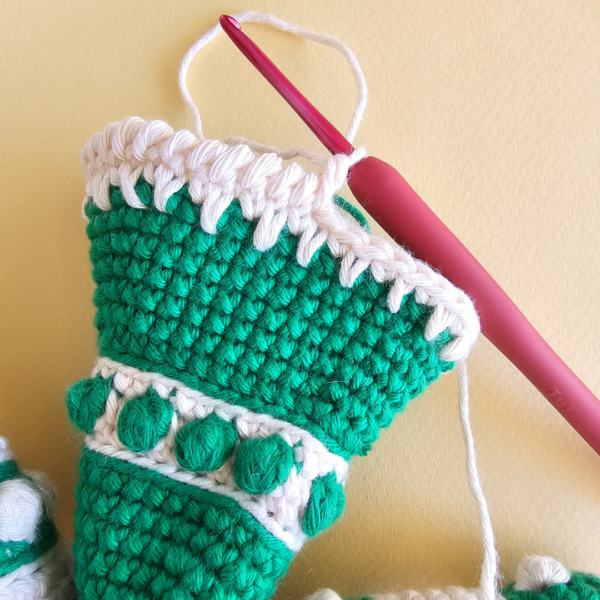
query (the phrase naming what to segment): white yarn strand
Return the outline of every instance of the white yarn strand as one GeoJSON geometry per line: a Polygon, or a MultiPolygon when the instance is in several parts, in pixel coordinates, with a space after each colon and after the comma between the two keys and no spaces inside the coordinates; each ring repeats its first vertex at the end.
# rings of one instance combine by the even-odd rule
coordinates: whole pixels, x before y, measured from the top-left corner
{"type": "Polygon", "coordinates": [[[495,600],[498,596],[498,558],[495,546],[495,539],[487,502],[483,490],[477,466],[476,451],[470,419],[468,377],[466,363],[462,361],[456,364],[459,401],[459,414],[466,452],[467,477],[470,489],[476,501],[483,546],[483,561],[481,569],[480,584],[481,600],[495,600]]]}
{"type": "MultiPolygon", "coordinates": [[[[240,23],[251,22],[267,24],[281,30],[306,39],[335,49],[345,57],[351,69],[355,79],[357,88],[357,101],[354,112],[346,132],[346,137],[351,144],[354,139],[365,112],[368,99],[368,91],[364,74],[356,57],[350,48],[336,38],[316,33],[285,21],[272,15],[253,11],[249,11],[232,16],[240,23]]],[[[221,25],[217,24],[198,39],[190,48],[183,58],[179,73],[179,86],[182,97],[190,112],[195,133],[200,141],[205,141],[200,113],[190,94],[187,83],[187,76],[190,64],[199,50],[205,46],[223,31],[221,25]]],[[[294,147],[286,150],[282,150],[238,137],[234,137],[224,141],[229,144],[245,143],[258,153],[274,153],[285,159],[289,159],[300,156],[321,165],[326,159],[323,155],[305,147],[294,147]]]]}

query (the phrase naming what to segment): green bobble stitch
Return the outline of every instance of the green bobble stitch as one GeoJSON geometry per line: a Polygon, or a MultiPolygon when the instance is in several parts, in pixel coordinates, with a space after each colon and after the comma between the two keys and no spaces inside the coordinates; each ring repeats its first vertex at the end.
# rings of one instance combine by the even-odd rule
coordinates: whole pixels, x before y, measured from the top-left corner
{"type": "Polygon", "coordinates": [[[173,409],[170,403],[159,396],[154,389],[150,388],[144,396],[134,398],[126,402],[118,418],[117,431],[119,439],[125,447],[134,452],[145,452],[151,450],[168,431],[173,414],[173,409]]]}
{"type": "Polygon", "coordinates": [[[96,420],[104,413],[106,401],[112,387],[112,378],[104,378],[100,376],[94,378],[84,379],[76,383],[69,388],[66,395],[66,400],[68,415],[73,424],[89,435],[93,432],[96,420]]]}
{"type": "Polygon", "coordinates": [[[239,488],[250,494],[267,494],[272,492],[280,485],[285,482],[294,464],[293,450],[280,435],[276,434],[266,438],[250,439],[244,441],[240,444],[234,465],[234,481],[239,488]]]}
{"type": "Polygon", "coordinates": [[[179,464],[185,469],[196,472],[211,471],[219,469],[233,452],[238,437],[236,428],[233,424],[224,420],[213,413],[204,419],[192,421],[184,426],[177,434],[175,441],[175,453],[179,464]]]}
{"type": "Polygon", "coordinates": [[[338,483],[334,472],[317,478],[312,483],[311,493],[307,507],[303,517],[302,526],[304,533],[310,537],[314,537],[321,531],[327,528],[342,514],[345,504],[345,498],[342,485],[338,483]]]}

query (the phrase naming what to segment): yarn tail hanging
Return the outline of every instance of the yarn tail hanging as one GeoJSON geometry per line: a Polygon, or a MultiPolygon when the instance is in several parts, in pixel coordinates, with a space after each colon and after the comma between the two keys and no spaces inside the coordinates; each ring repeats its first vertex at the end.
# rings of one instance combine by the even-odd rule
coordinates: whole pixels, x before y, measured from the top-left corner
{"type": "MultiPolygon", "coordinates": [[[[458,404],[460,421],[466,450],[466,470],[468,483],[477,506],[483,546],[483,560],[478,588],[449,587],[445,590],[431,589],[421,592],[409,589],[404,592],[361,596],[362,600],[600,600],[600,578],[591,574],[569,571],[559,562],[551,557],[532,555],[524,557],[518,567],[515,581],[498,590],[499,573],[498,558],[495,548],[494,535],[487,502],[482,487],[477,465],[475,446],[470,417],[468,380],[466,364],[462,361],[456,368],[458,387],[458,404]]],[[[308,597],[307,600],[342,600],[338,593],[330,589],[323,589],[308,597]]]]}

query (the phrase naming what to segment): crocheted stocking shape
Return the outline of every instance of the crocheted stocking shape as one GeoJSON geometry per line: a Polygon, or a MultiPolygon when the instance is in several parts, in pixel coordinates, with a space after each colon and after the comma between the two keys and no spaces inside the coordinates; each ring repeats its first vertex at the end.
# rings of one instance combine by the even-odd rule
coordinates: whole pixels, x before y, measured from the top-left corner
{"type": "Polygon", "coordinates": [[[82,600],[105,598],[194,598],[267,599],[305,541],[332,524],[344,509],[344,485],[351,455],[364,455],[396,413],[468,352],[478,332],[478,321],[468,297],[402,249],[372,235],[335,203],[334,195],[346,176],[350,157],[333,157],[323,171],[306,174],[297,163],[286,166],[273,154],[258,157],[244,144],[232,147],[215,141],[200,142],[188,131],[174,133],[166,123],[135,118],[111,125],[91,139],[83,153],[88,195],[85,208],[91,245],[100,357],[91,377],[71,387],[66,398],[71,420],[87,434],[81,460],[75,545],[76,579],[82,600]]]}
{"type": "Polygon", "coordinates": [[[45,477],[39,474],[22,472],[9,449],[7,441],[0,437],[0,600],[65,600],[73,597],[74,592],[71,577],[71,565],[66,550],[60,541],[51,517],[54,503],[54,493],[45,477]]]}
{"type": "MultiPolygon", "coordinates": [[[[182,62],[179,88],[191,111],[196,132],[174,131],[164,122],[132,118],[108,126],[88,142],[82,156],[87,182],[84,210],[89,222],[100,357],[91,377],[74,385],[66,395],[70,417],[87,435],[81,460],[75,545],[76,580],[81,600],[124,598],[132,600],[263,600],[271,596],[293,557],[305,542],[332,524],[344,510],[344,486],[351,456],[365,454],[397,412],[470,351],[479,331],[478,318],[468,297],[403,249],[369,233],[363,216],[335,196],[344,183],[350,166],[366,155],[364,149],[319,160],[317,171],[307,172],[297,163],[283,164],[282,153],[249,143],[204,140],[199,115],[184,81],[192,56],[221,30],[217,25],[194,44],[182,62]]],[[[338,41],[328,40],[348,58],[359,84],[359,101],[351,127],[355,131],[367,101],[364,80],[352,51],[338,41]]],[[[265,14],[244,13],[237,18],[266,22],[301,35],[314,36],[265,14]]],[[[300,154],[313,160],[315,154],[303,149],[300,154]]]]}

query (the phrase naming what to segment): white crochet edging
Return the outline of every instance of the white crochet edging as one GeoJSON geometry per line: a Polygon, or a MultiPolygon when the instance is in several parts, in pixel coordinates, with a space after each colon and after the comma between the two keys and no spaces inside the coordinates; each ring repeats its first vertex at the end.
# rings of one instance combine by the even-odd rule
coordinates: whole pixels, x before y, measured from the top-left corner
{"type": "Polygon", "coordinates": [[[34,562],[26,564],[0,578],[0,600],[70,600],[76,597],[72,577],[72,560],[65,546],[60,541],[56,546],[34,562]]]}
{"type": "MultiPolygon", "coordinates": [[[[523,558],[519,564],[516,577],[515,590],[529,591],[538,593],[544,591],[548,586],[569,583],[571,579],[571,573],[558,561],[548,556],[528,555],[523,558]]],[[[397,593],[377,594],[366,596],[372,600],[481,600],[485,595],[480,588],[464,588],[455,586],[444,589],[430,589],[423,592],[408,590],[397,593]]],[[[305,600],[343,600],[338,593],[330,589],[323,589],[310,596],[305,600]]],[[[498,591],[495,596],[499,600],[506,600],[498,591]]]]}
{"type": "Polygon", "coordinates": [[[155,373],[148,373],[105,358],[99,358],[91,376],[113,377],[113,389],[109,392],[104,413],[96,422],[93,434],[86,438],[86,444],[91,449],[161,473],[175,480],[230,497],[251,513],[268,531],[280,539],[293,551],[299,551],[307,538],[302,529],[302,517],[309,500],[313,479],[334,472],[338,482],[345,484],[349,466],[347,461],[330,451],[318,440],[308,432],[287,422],[209,397],[178,382],[155,373]],[[300,470],[293,468],[286,482],[269,494],[252,495],[244,492],[235,485],[233,478],[234,455],[218,470],[199,475],[185,470],[178,465],[174,451],[176,433],[188,422],[206,417],[212,413],[235,424],[240,440],[251,438],[264,438],[277,433],[293,448],[295,463],[301,465],[300,470]],[[117,435],[117,425],[119,414],[126,402],[145,393],[151,385],[161,398],[171,401],[175,412],[168,432],[150,452],[132,453],[124,447],[117,435]]]}
{"type": "Polygon", "coordinates": [[[377,283],[391,282],[387,300],[388,309],[394,313],[398,311],[405,296],[413,291],[417,302],[434,308],[425,328],[425,338],[430,342],[447,329],[454,339],[439,352],[444,361],[464,360],[481,330],[477,314],[468,296],[423,262],[414,259],[409,252],[396,244],[369,233],[337,208],[332,198],[345,182],[350,167],[366,155],[361,147],[351,155],[335,155],[329,158],[324,169],[307,173],[297,162],[283,166],[282,158],[271,152],[258,156],[245,144],[231,146],[216,140],[201,141],[188,130],[175,131],[161,120],[146,121],[138,117],[130,117],[122,122],[112,123],[91,138],[82,150],[82,162],[87,182],[85,203],[92,201],[102,210],[111,210],[109,186],[120,186],[125,200],[132,208],[146,209],[133,188],[141,176],[154,187],[154,207],[165,213],[167,199],[187,184],[192,201],[202,205],[200,225],[207,233],[216,233],[218,220],[234,199],[238,197],[245,219],[258,221],[253,240],[258,251],[266,251],[275,244],[284,226],[299,239],[297,258],[300,265],[307,266],[316,251],[326,243],[334,256],[341,259],[340,278],[342,285],[351,287],[359,275],[369,268],[377,283]]]}

